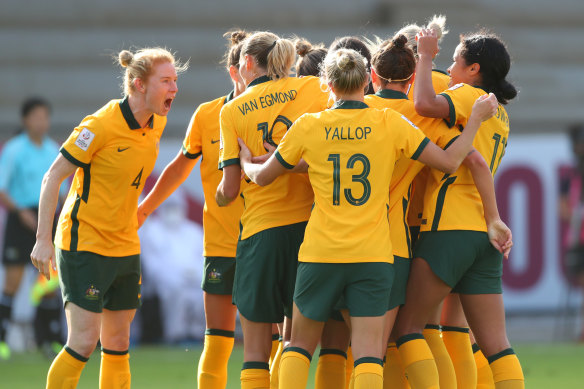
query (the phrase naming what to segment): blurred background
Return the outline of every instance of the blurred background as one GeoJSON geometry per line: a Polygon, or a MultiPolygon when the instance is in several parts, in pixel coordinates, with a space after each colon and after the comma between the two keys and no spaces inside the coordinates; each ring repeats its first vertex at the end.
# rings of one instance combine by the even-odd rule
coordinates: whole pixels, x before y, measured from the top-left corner
{"type": "MultiPolygon", "coordinates": [[[[449,34],[443,39],[435,67],[445,70],[450,64],[460,34],[485,27],[500,35],[507,44],[513,61],[508,78],[521,92],[507,107],[511,125],[511,134],[505,156],[496,178],[497,196],[501,214],[513,230],[515,245],[504,269],[504,283],[509,335],[512,342],[538,343],[576,341],[581,337],[582,267],[576,253],[580,242],[570,238],[574,229],[581,230],[580,200],[581,174],[577,145],[584,143],[579,125],[584,122],[584,2],[580,0],[521,0],[507,1],[485,0],[418,0],[414,1],[380,0],[333,1],[329,0],[261,1],[107,0],[93,1],[67,0],[2,0],[0,8],[0,145],[12,137],[20,127],[20,103],[30,95],[44,96],[52,105],[51,137],[61,144],[84,116],[93,112],[110,100],[121,96],[122,72],[111,57],[122,49],[160,45],[171,49],[183,60],[190,60],[190,69],[179,77],[179,92],[169,115],[156,168],[147,185],[148,190],[162,169],[178,152],[190,117],[199,104],[228,93],[232,86],[220,62],[226,48],[223,33],[234,26],[250,30],[270,30],[284,37],[299,36],[327,46],[337,37],[351,35],[387,38],[404,25],[413,22],[421,25],[436,13],[446,15],[449,34]]],[[[28,294],[36,276],[31,270],[19,291],[11,340],[16,351],[30,348],[26,333],[32,314],[28,294]]],[[[203,199],[198,168],[194,168],[177,203],[192,222],[201,224],[203,199]]],[[[186,301],[193,306],[184,314],[194,323],[203,319],[198,302],[186,301]]],[[[202,242],[190,259],[202,269],[202,242]]],[[[201,339],[202,331],[198,330],[171,341],[201,339]]],[[[169,340],[159,327],[154,340],[169,340]]],[[[140,342],[142,326],[134,334],[136,343],[140,342]]],[[[192,292],[202,301],[198,286],[192,292]]]]}

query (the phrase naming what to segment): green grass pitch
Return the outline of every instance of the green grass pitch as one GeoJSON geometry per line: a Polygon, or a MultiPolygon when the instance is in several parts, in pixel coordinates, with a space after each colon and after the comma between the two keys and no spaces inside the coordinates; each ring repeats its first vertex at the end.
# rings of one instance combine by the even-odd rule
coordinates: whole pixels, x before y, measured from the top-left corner
{"type": "MultiPolygon", "coordinates": [[[[201,350],[201,345],[189,347],[144,346],[131,349],[132,386],[139,389],[158,388],[196,388],[196,369],[201,350]]],[[[514,347],[521,361],[526,379],[526,387],[531,389],[568,388],[580,388],[584,378],[583,364],[584,360],[584,345],[572,344],[521,344],[514,347]]],[[[21,389],[44,388],[46,375],[50,364],[40,353],[25,353],[15,354],[9,362],[0,363],[0,388],[21,389]]],[[[97,388],[99,369],[99,353],[95,352],[83,372],[78,388],[81,389],[97,388]]],[[[236,345],[229,366],[228,388],[239,388],[239,374],[243,358],[242,345],[236,345]]],[[[313,388],[313,379],[316,362],[316,357],[312,364],[308,388],[313,388]]]]}

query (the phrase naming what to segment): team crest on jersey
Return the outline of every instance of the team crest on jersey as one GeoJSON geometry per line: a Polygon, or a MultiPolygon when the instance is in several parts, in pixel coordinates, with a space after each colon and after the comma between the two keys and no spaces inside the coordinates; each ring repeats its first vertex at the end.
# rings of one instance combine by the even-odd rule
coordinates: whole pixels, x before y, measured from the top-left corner
{"type": "Polygon", "coordinates": [[[78,136],[75,142],[75,146],[76,145],[83,150],[86,151],[92,142],[95,136],[95,134],[86,128],[83,128],[79,135],[78,136]]]}
{"type": "Polygon", "coordinates": [[[463,86],[465,84],[461,83],[459,83],[449,88],[448,90],[455,90],[463,86]]]}
{"type": "Polygon", "coordinates": [[[95,285],[91,285],[86,291],[85,294],[85,298],[89,300],[98,300],[100,291],[93,286],[95,285]]]}
{"type": "Polygon", "coordinates": [[[208,282],[211,283],[220,283],[222,280],[222,273],[215,269],[213,269],[209,272],[208,277],[208,282]]]}
{"type": "Polygon", "coordinates": [[[417,129],[420,129],[417,126],[406,117],[404,115],[400,116],[412,126],[417,129]]]}

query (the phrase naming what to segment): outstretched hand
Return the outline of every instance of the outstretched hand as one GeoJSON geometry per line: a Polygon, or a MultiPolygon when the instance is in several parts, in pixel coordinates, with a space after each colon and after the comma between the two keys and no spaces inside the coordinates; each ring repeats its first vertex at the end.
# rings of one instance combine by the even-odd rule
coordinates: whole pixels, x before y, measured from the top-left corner
{"type": "Polygon", "coordinates": [[[435,31],[431,29],[423,29],[416,35],[417,45],[417,51],[419,55],[428,55],[434,58],[439,51],[438,43],[438,39],[437,35],[435,31]]]}
{"type": "Polygon", "coordinates": [[[512,233],[508,226],[507,226],[502,220],[498,219],[494,221],[487,224],[487,231],[489,239],[491,243],[498,251],[502,253],[505,259],[508,259],[511,248],[513,246],[512,237],[512,233]]]}

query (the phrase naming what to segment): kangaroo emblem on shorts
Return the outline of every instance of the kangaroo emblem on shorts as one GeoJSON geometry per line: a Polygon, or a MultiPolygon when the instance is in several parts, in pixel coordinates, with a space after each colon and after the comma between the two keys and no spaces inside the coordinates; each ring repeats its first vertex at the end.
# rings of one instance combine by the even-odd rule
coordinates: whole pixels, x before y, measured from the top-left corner
{"type": "Polygon", "coordinates": [[[93,286],[95,285],[91,285],[86,291],[85,296],[86,299],[91,300],[97,300],[99,295],[100,291],[93,286]]]}
{"type": "Polygon", "coordinates": [[[222,278],[222,274],[218,271],[216,269],[212,269],[212,270],[209,274],[208,278],[208,282],[213,283],[217,283],[221,282],[222,278]]]}

